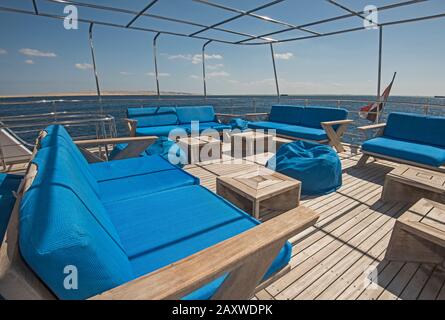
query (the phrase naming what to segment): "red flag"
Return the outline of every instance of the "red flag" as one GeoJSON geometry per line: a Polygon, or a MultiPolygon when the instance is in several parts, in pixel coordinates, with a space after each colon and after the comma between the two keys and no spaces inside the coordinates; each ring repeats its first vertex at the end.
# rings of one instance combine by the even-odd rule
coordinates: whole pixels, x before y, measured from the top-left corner
{"type": "Polygon", "coordinates": [[[381,96],[379,102],[372,103],[368,105],[361,108],[359,113],[360,117],[366,119],[370,121],[375,122],[377,121],[377,115],[381,113],[388,99],[393,85],[397,74],[397,72],[395,72],[392,80],[388,87],[385,90],[381,96]]]}

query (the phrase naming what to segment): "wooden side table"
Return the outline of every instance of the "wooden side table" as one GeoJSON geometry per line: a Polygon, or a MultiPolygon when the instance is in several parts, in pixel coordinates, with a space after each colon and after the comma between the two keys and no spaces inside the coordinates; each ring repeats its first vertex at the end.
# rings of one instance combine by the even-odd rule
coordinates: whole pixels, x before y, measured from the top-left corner
{"type": "Polygon", "coordinates": [[[258,219],[283,213],[299,206],[301,190],[301,182],[271,170],[262,167],[255,169],[239,172],[231,175],[223,176],[217,178],[217,193],[241,209],[251,214],[258,219]]]}
{"type": "Polygon", "coordinates": [[[218,139],[206,136],[202,136],[198,137],[190,137],[179,139],[177,142],[181,149],[187,152],[188,162],[190,164],[194,164],[203,161],[214,160],[221,159],[222,153],[222,142],[218,139]],[[218,153],[213,151],[218,150],[218,153]]]}
{"type": "Polygon", "coordinates": [[[255,131],[246,131],[248,132],[237,133],[231,135],[231,153],[232,157],[237,158],[242,158],[255,155],[257,150],[259,154],[260,153],[266,153],[273,150],[269,150],[274,144],[273,135],[271,135],[255,131]]]}
{"type": "Polygon", "coordinates": [[[426,199],[421,199],[401,216],[396,221],[386,254],[386,259],[396,261],[441,264],[445,267],[445,205],[426,199]]]}
{"type": "Polygon", "coordinates": [[[432,200],[445,203],[445,174],[443,173],[421,168],[411,166],[401,165],[386,175],[382,196],[382,200],[387,201],[410,202],[415,202],[422,198],[426,198],[432,200]]]}

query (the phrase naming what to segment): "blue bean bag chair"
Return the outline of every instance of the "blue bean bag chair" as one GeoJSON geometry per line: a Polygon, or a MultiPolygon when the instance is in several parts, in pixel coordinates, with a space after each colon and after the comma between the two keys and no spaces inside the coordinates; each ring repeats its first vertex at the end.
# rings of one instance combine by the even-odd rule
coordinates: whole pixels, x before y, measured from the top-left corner
{"type": "Polygon", "coordinates": [[[336,152],[329,146],[303,141],[297,141],[282,146],[274,157],[267,162],[267,167],[271,169],[298,180],[302,182],[302,195],[322,195],[334,192],[342,185],[342,169],[341,162],[336,152]]]}
{"type": "MultiPolygon", "coordinates": [[[[186,157],[184,152],[177,146],[175,142],[166,137],[160,137],[151,145],[144,151],[139,156],[150,156],[157,155],[161,156],[167,160],[169,160],[169,152],[171,152],[174,157],[180,159],[179,163],[173,163],[182,168],[186,162],[186,157]]],[[[127,144],[117,144],[114,148],[110,154],[110,158],[113,159],[116,155],[127,147],[127,144]]]]}
{"type": "Polygon", "coordinates": [[[248,126],[249,122],[240,118],[235,118],[231,120],[230,125],[232,129],[238,129],[242,131],[244,131],[248,129],[248,126]]]}

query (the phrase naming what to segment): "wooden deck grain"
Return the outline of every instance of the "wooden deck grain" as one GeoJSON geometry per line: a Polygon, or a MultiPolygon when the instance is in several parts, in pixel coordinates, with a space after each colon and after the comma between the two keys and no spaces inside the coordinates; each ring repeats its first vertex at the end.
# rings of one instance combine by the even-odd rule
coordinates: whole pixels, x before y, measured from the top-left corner
{"type": "MultiPolygon", "coordinates": [[[[293,245],[291,263],[291,271],[256,294],[254,299],[262,300],[281,299],[325,299],[329,300],[376,299],[392,300],[445,299],[445,271],[442,267],[426,264],[391,262],[384,259],[386,250],[395,221],[407,208],[407,204],[399,203],[386,203],[380,200],[385,175],[399,165],[383,160],[372,162],[361,168],[354,167],[362,155],[347,147],[346,152],[339,154],[343,167],[343,186],[335,193],[318,197],[302,197],[301,203],[320,214],[320,218],[314,227],[309,228],[290,240],[293,245]]],[[[270,153],[253,157],[248,157],[242,163],[233,161],[225,155],[223,163],[199,163],[184,169],[201,179],[201,184],[215,192],[217,176],[234,173],[264,165],[272,155],[270,153]]]]}

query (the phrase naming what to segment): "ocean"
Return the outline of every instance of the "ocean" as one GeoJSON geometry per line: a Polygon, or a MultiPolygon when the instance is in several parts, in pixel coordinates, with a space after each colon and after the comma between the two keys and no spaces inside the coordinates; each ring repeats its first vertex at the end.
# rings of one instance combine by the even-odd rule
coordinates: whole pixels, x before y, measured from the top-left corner
{"type": "MultiPolygon", "coordinates": [[[[129,135],[123,120],[126,116],[126,108],[131,107],[158,106],[174,106],[213,105],[217,113],[243,114],[257,112],[269,112],[272,105],[278,103],[276,96],[209,96],[206,101],[202,96],[175,95],[177,96],[163,96],[160,100],[155,96],[105,96],[100,103],[96,97],[92,96],[61,97],[5,98],[0,98],[0,121],[6,117],[23,115],[46,114],[52,112],[78,112],[92,115],[102,112],[115,118],[118,135],[123,136],[129,135]]],[[[315,95],[311,96],[281,96],[280,104],[341,107],[350,111],[349,118],[355,120],[354,124],[349,128],[343,140],[349,143],[360,144],[365,138],[358,132],[357,127],[363,125],[370,124],[370,122],[360,118],[358,112],[361,107],[376,99],[372,96],[357,96],[315,95]]],[[[445,115],[445,99],[429,97],[400,97],[394,96],[389,99],[380,120],[384,122],[389,112],[398,111],[437,115],[445,115]]],[[[96,128],[92,125],[91,128],[72,128],[72,134],[87,136],[95,134],[96,128]]],[[[29,128],[20,128],[20,132],[25,140],[32,142],[36,135],[25,131],[29,128]]],[[[47,121],[52,121],[50,116],[47,121]]],[[[33,127],[37,132],[37,126],[33,127]]]]}

